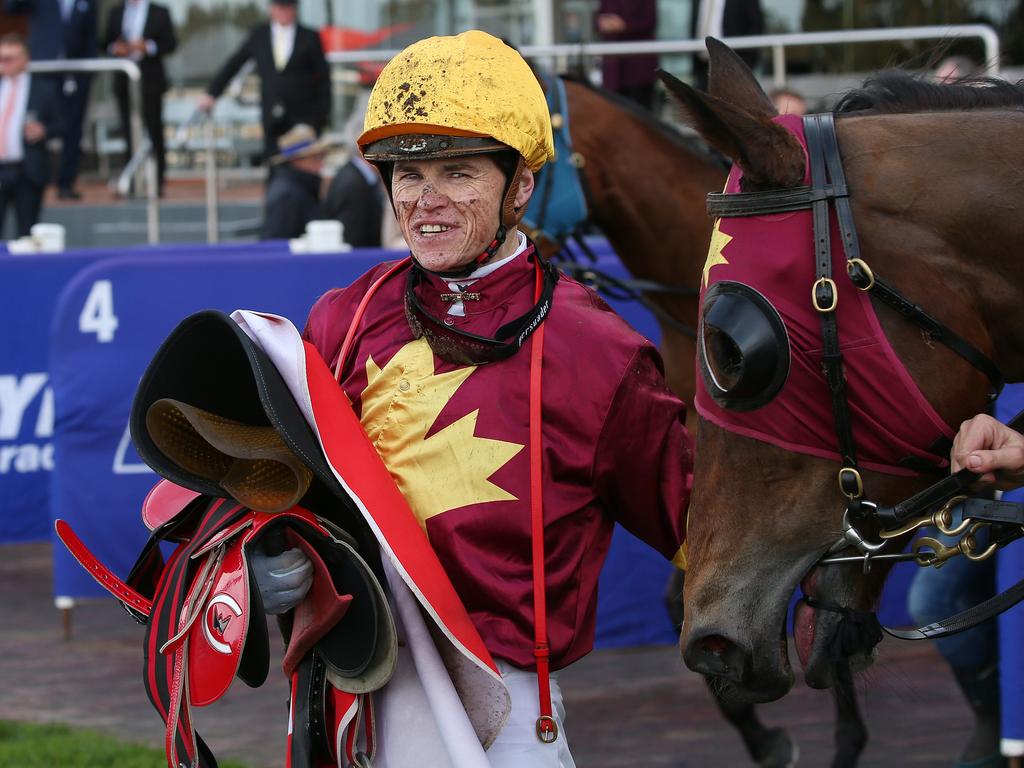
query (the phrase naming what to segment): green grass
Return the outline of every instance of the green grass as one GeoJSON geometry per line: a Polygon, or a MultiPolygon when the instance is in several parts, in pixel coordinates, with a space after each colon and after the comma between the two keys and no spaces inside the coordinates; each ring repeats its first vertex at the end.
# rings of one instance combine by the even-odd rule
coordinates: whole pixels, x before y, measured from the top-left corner
{"type": "MultiPolygon", "coordinates": [[[[167,764],[163,751],[123,743],[105,735],[91,731],[70,728],[63,725],[37,725],[0,720],[0,768],[165,768],[167,764]]],[[[245,768],[240,762],[226,761],[220,763],[221,768],[245,768]]]]}

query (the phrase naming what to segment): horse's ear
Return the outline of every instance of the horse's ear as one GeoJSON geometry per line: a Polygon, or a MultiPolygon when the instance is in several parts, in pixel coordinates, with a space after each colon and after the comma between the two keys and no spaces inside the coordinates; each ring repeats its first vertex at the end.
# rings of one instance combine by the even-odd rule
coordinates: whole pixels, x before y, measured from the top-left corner
{"type": "Polygon", "coordinates": [[[743,186],[745,190],[792,187],[800,185],[804,179],[805,160],[802,148],[794,136],[782,126],[771,121],[770,116],[753,114],[725,100],[698,91],[663,70],[659,70],[658,75],[691,124],[705,140],[740,166],[744,173],[743,186]]]}
{"type": "Polygon", "coordinates": [[[708,91],[711,95],[728,102],[756,117],[772,117],[778,114],[777,110],[763,90],[747,64],[727,45],[712,37],[708,37],[704,40],[708,49],[709,60],[708,91]]]}

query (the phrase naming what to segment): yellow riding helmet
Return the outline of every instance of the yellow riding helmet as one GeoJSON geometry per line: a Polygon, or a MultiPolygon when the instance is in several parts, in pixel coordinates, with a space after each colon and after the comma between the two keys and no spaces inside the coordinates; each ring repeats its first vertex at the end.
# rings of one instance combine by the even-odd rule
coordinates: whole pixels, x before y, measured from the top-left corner
{"type": "Polygon", "coordinates": [[[519,53],[497,38],[474,29],[455,36],[427,38],[408,47],[384,67],[369,97],[363,132],[357,142],[367,161],[390,163],[403,158],[426,158],[484,153],[509,148],[518,151],[532,172],[554,157],[552,130],[545,96],[532,70],[519,53]]]}

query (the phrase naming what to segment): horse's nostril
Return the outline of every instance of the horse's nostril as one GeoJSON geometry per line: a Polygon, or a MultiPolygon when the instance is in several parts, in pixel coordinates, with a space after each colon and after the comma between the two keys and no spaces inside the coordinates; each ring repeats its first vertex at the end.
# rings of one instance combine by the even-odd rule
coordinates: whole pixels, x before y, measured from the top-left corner
{"type": "Polygon", "coordinates": [[[723,656],[733,645],[729,640],[719,635],[709,635],[699,640],[698,642],[702,649],[707,652],[719,656],[723,656]]]}
{"type": "Polygon", "coordinates": [[[694,638],[689,643],[684,652],[684,662],[693,670],[702,674],[730,679],[738,683],[742,680],[745,667],[745,653],[735,642],[720,634],[713,633],[694,638]]]}

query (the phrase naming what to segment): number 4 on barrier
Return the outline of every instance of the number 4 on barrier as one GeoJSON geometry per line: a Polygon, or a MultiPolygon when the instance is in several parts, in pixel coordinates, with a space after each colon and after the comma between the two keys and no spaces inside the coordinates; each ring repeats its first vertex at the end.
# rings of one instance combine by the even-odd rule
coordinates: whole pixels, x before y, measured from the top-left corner
{"type": "Polygon", "coordinates": [[[98,280],[92,285],[79,317],[79,331],[83,333],[96,333],[98,343],[104,343],[112,342],[118,325],[118,320],[114,312],[112,282],[108,280],[98,280]]]}

